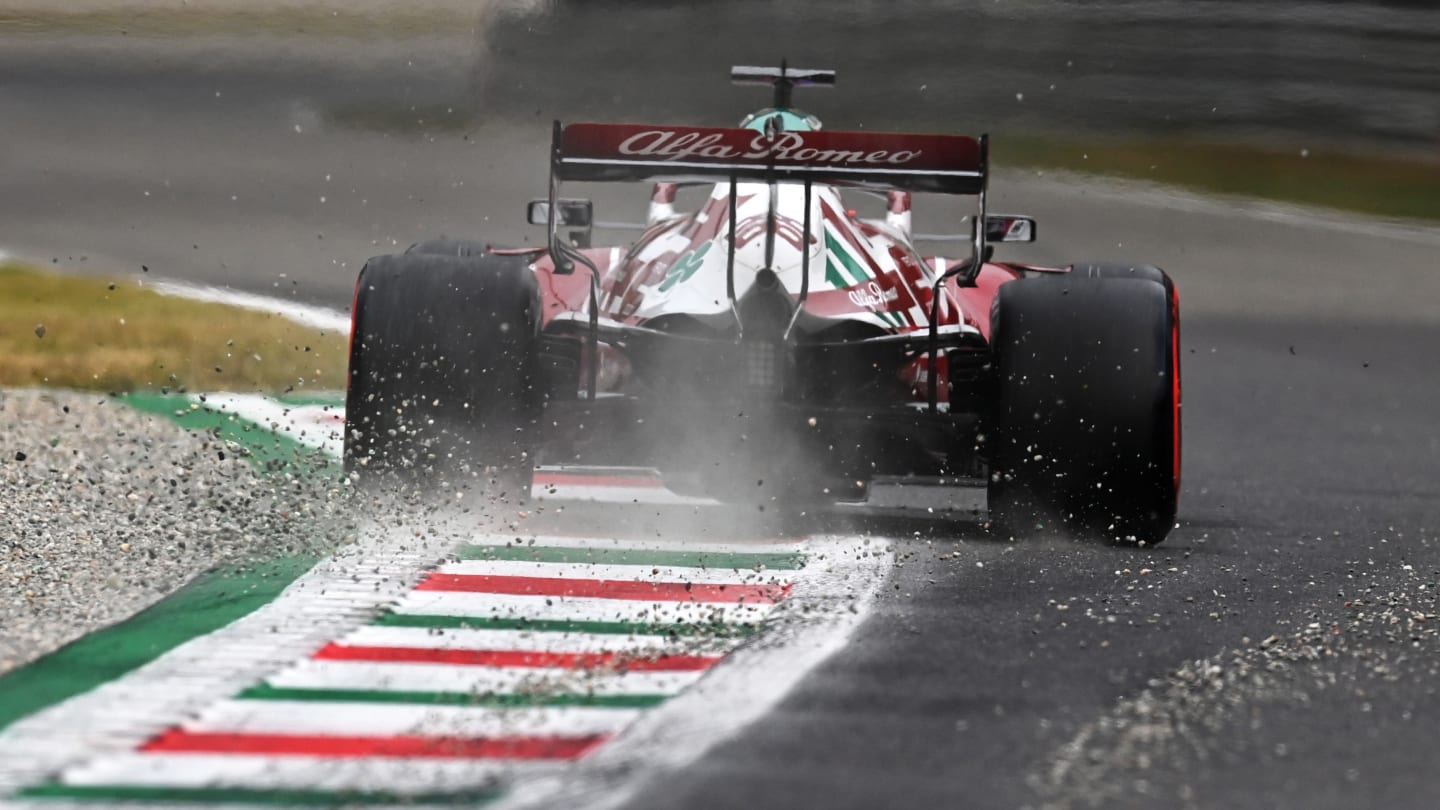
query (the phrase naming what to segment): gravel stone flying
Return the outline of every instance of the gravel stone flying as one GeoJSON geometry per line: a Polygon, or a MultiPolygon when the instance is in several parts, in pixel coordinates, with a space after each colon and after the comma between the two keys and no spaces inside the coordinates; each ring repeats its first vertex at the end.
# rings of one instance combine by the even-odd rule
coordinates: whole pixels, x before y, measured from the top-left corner
{"type": "Polygon", "coordinates": [[[1331,611],[1313,613],[1303,627],[1255,641],[1246,638],[1239,648],[1185,664],[1083,728],[1028,780],[1042,800],[1033,810],[1133,807],[1201,808],[1236,805],[1231,797],[1210,796],[1215,785],[1251,784],[1249,807],[1291,807],[1294,800],[1290,763],[1311,759],[1346,762],[1348,752],[1386,744],[1392,749],[1383,766],[1347,767],[1331,775],[1328,807],[1434,807],[1434,797],[1423,798],[1411,792],[1411,776],[1433,766],[1433,747],[1396,748],[1389,741],[1430,725],[1440,704],[1440,573],[1403,565],[1398,570],[1376,571],[1357,563],[1351,573],[1358,586],[1331,611]]]}
{"type": "Polygon", "coordinates": [[[262,560],[298,552],[321,553],[353,537],[338,476],[319,475],[288,479],[261,476],[232,444],[204,432],[191,433],[163,418],[139,413],[103,394],[36,390],[0,390],[0,675],[96,629],[124,619],[218,564],[262,560]]]}

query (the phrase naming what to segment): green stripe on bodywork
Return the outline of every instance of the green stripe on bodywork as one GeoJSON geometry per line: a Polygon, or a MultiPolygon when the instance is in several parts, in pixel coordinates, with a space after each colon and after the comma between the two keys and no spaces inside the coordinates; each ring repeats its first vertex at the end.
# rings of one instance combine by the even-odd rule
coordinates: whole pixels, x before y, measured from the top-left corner
{"type": "Polygon", "coordinates": [[[521,630],[543,632],[619,635],[701,636],[710,637],[748,637],[757,630],[753,624],[612,622],[576,620],[533,620],[521,618],[499,618],[418,614],[384,613],[371,623],[380,626],[449,629],[521,630]]]}
{"type": "Polygon", "coordinates": [[[413,794],[349,791],[325,791],[294,789],[195,788],[177,787],[114,785],[88,785],[80,786],[52,783],[22,790],[17,798],[72,800],[103,802],[234,804],[277,806],[350,806],[376,804],[412,805],[417,804],[475,805],[489,803],[504,794],[500,791],[486,790],[413,794]]]}
{"type": "Polygon", "coordinates": [[[579,548],[548,546],[466,544],[456,552],[461,560],[486,560],[530,562],[680,567],[744,570],[794,570],[804,567],[805,556],[799,553],[779,552],[720,552],[608,548],[579,548]]]}
{"type": "MultiPolygon", "coordinates": [[[[845,288],[873,281],[875,277],[863,268],[850,253],[846,247],[827,230],[825,236],[828,257],[826,272],[827,280],[838,288],[845,288]],[[837,257],[840,264],[854,281],[848,283],[835,267],[837,257]]],[[[884,310],[872,310],[873,314],[893,326],[904,326],[904,319],[899,314],[884,310]]]]}
{"type": "Polygon", "coordinates": [[[339,463],[321,450],[306,445],[282,433],[276,432],[231,413],[221,411],[182,395],[126,394],[118,397],[119,401],[140,411],[166,417],[188,430],[208,432],[244,447],[246,459],[263,471],[292,474],[309,474],[329,468],[339,471],[339,463]]]}
{"type": "Polygon", "coordinates": [[[826,281],[838,289],[844,289],[868,280],[868,276],[858,272],[858,268],[850,258],[841,243],[827,230],[825,234],[825,242],[827,251],[826,274],[826,281]],[[853,279],[846,278],[841,271],[842,264],[846,268],[852,270],[853,279]]]}
{"type": "Polygon", "coordinates": [[[444,692],[419,692],[370,690],[283,688],[263,684],[243,691],[236,698],[248,700],[279,700],[358,703],[390,703],[501,708],[547,707],[644,708],[652,707],[666,700],[668,696],[656,694],[612,695],[532,693],[487,694],[444,692]]]}

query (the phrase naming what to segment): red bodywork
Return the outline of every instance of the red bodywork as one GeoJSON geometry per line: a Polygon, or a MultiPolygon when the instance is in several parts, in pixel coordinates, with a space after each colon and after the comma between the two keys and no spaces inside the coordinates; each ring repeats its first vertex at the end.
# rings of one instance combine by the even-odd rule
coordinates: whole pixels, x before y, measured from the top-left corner
{"type": "MultiPolygon", "coordinates": [[[[656,234],[683,226],[683,221],[657,225],[627,248],[589,248],[582,251],[600,269],[600,307],[607,318],[635,325],[634,306],[626,312],[625,300],[633,300],[640,284],[651,284],[667,270],[669,264],[635,259],[656,234]]],[[[1006,282],[1017,280],[1028,267],[1000,262],[986,262],[972,287],[962,287],[954,277],[944,283],[945,299],[939,302],[939,326],[964,323],[974,327],[989,341],[989,318],[996,291],[1006,282]]],[[[533,267],[540,282],[542,327],[563,314],[582,320],[588,308],[591,281],[586,270],[561,275],[554,271],[554,260],[542,249],[535,249],[533,267]]],[[[919,304],[929,311],[932,304],[928,286],[918,282],[928,275],[938,275],[958,265],[963,259],[926,258],[894,246],[903,256],[907,280],[882,277],[876,279],[887,288],[903,286],[919,292],[919,304]],[[919,267],[922,261],[929,273],[919,267]]],[[[923,402],[928,360],[922,357],[899,373],[912,386],[914,399],[923,402]]],[[[806,304],[806,310],[816,314],[837,314],[845,294],[815,293],[806,304]]],[[[940,402],[946,401],[946,385],[949,381],[944,359],[940,356],[939,375],[940,402]]],[[[714,237],[697,231],[696,240],[714,237]]]]}

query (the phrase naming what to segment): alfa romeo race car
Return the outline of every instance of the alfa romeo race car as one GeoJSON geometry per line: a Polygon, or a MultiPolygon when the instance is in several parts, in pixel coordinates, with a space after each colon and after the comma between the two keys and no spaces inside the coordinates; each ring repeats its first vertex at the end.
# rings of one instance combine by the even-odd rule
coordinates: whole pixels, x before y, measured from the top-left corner
{"type": "Polygon", "coordinates": [[[361,482],[391,482],[438,491],[478,486],[499,497],[528,498],[536,465],[654,470],[674,492],[802,508],[865,503],[880,486],[925,494],[926,512],[966,489],[985,491],[991,528],[1014,535],[1060,527],[1132,542],[1159,543],[1174,523],[1180,476],[1179,302],[1171,278],[1153,265],[1087,263],[1047,269],[993,259],[996,243],[1033,241],[1033,219],[987,213],[988,139],[956,135],[831,131],[790,104],[793,87],[834,83],[833,71],[792,69],[734,67],[733,80],[773,86],[773,104],[732,127],[581,123],[554,125],[548,198],[529,203],[529,221],[547,227],[546,246],[510,250],[479,241],[436,240],[370,259],[359,274],[354,305],[345,436],[345,467],[361,482]],[[569,181],[651,182],[648,214],[636,241],[618,247],[591,247],[592,204],[560,194],[569,181]],[[924,258],[913,245],[911,206],[914,193],[973,196],[968,257],[924,258]],[[884,217],[859,217],[848,202],[864,193],[884,199],[884,217]],[[696,184],[709,193],[695,211],[679,210],[676,191],[696,184]]]}

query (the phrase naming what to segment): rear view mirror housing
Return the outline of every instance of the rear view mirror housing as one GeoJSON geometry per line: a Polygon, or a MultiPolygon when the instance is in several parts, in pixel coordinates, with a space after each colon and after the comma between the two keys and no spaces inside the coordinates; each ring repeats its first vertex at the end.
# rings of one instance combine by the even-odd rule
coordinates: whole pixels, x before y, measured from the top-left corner
{"type": "Polygon", "coordinates": [[[986,215],[985,220],[986,234],[986,241],[990,243],[1015,242],[1027,243],[1036,241],[1036,232],[1037,226],[1034,218],[1021,215],[986,215]]]}
{"type": "MultiPolygon", "coordinates": [[[[1000,214],[985,216],[986,242],[991,245],[1004,242],[1014,243],[1036,242],[1037,224],[1034,218],[1022,215],[1008,215],[1000,214]]],[[[950,242],[971,241],[975,237],[973,219],[969,234],[914,234],[912,238],[916,241],[937,241],[950,242]]]]}
{"type": "MultiPolygon", "coordinates": [[[[557,201],[557,226],[561,228],[588,229],[592,226],[593,216],[593,202],[587,199],[561,199],[557,201]]],[[[544,199],[530,201],[527,206],[527,222],[532,225],[546,226],[549,222],[549,201],[544,199]]]]}

